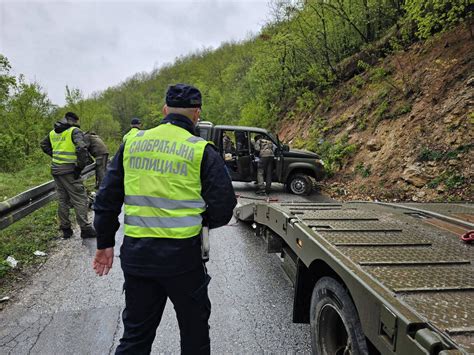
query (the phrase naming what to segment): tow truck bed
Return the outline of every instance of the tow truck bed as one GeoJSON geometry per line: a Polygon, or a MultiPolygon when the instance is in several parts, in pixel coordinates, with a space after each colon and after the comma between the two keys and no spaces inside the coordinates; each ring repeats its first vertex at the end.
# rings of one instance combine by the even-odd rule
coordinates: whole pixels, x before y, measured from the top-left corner
{"type": "Polygon", "coordinates": [[[430,349],[428,353],[438,353],[436,349],[453,349],[446,353],[474,353],[474,247],[459,240],[459,234],[473,228],[473,204],[388,204],[359,202],[345,203],[303,203],[252,203],[239,207],[235,214],[242,220],[255,221],[283,239],[285,244],[296,254],[296,258],[309,268],[317,260],[323,260],[340,276],[350,291],[360,317],[365,334],[381,353],[408,354],[414,342],[417,348],[430,349]],[[438,336],[440,343],[436,339],[430,339],[431,333],[416,332],[425,327],[438,336]]]}

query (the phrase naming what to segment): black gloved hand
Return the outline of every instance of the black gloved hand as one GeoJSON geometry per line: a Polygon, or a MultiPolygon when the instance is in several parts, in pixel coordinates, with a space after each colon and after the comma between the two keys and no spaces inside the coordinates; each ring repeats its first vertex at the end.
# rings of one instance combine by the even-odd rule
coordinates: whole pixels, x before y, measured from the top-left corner
{"type": "Polygon", "coordinates": [[[82,170],[83,169],[76,166],[74,170],[74,179],[76,180],[80,178],[82,170]]]}

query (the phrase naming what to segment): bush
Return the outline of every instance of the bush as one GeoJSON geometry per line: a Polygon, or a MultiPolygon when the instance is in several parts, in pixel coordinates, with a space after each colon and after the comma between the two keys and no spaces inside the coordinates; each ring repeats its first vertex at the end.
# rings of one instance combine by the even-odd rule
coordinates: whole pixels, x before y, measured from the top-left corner
{"type": "Polygon", "coordinates": [[[430,181],[427,185],[428,187],[433,189],[437,187],[443,182],[449,191],[457,189],[462,188],[467,181],[465,177],[459,174],[455,171],[450,170],[444,172],[437,177],[430,181]]]}
{"type": "Polygon", "coordinates": [[[432,161],[443,161],[447,160],[456,159],[459,154],[467,152],[471,150],[474,145],[472,144],[465,145],[461,145],[456,148],[457,149],[445,151],[441,150],[431,149],[427,147],[423,147],[421,151],[418,155],[417,160],[421,162],[432,161]]]}
{"type": "Polygon", "coordinates": [[[361,176],[365,178],[369,177],[371,174],[371,165],[365,166],[364,163],[360,162],[360,164],[359,162],[355,168],[355,171],[361,176]]]}
{"type": "Polygon", "coordinates": [[[25,161],[26,157],[22,148],[17,142],[23,138],[20,134],[10,134],[8,135],[0,133],[0,172],[10,172],[18,170],[18,168],[23,166],[22,162],[25,161]]]}
{"type": "Polygon", "coordinates": [[[326,141],[320,143],[318,151],[319,151],[323,160],[324,161],[328,176],[332,176],[336,171],[341,169],[343,165],[357,150],[357,144],[349,144],[349,137],[345,135],[334,142],[326,141]]]}
{"type": "Polygon", "coordinates": [[[470,14],[469,9],[468,1],[462,0],[406,0],[405,5],[406,15],[407,19],[413,21],[416,26],[416,33],[418,37],[424,39],[435,33],[448,29],[459,22],[470,14]]]}

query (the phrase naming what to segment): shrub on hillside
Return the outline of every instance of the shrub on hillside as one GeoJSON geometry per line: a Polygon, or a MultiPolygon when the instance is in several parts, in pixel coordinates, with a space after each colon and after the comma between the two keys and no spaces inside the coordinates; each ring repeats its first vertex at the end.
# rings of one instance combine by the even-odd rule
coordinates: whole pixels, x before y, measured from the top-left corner
{"type": "Polygon", "coordinates": [[[450,28],[458,23],[467,16],[471,16],[470,8],[473,4],[469,5],[470,1],[460,0],[407,0],[405,4],[406,15],[407,19],[413,21],[416,25],[416,35],[422,39],[427,38],[433,34],[450,28]]]}
{"type": "Polygon", "coordinates": [[[23,147],[16,142],[22,139],[22,137],[20,134],[6,134],[0,133],[0,172],[9,172],[18,170],[18,166],[19,168],[25,160],[25,155],[23,147]]]}

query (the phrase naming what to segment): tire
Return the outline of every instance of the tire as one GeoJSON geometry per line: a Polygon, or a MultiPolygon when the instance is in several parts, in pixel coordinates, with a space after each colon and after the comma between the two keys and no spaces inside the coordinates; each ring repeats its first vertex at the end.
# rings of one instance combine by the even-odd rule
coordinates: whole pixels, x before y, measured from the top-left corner
{"type": "Polygon", "coordinates": [[[311,301],[310,316],[311,337],[312,345],[312,353],[318,355],[364,355],[368,354],[368,350],[366,341],[355,306],[345,288],[337,281],[330,277],[323,277],[316,284],[313,290],[311,301]]]}
{"type": "Polygon", "coordinates": [[[300,174],[295,174],[290,177],[288,181],[287,186],[288,191],[296,195],[308,195],[312,192],[313,186],[312,180],[311,179],[308,175],[300,174]]]}

